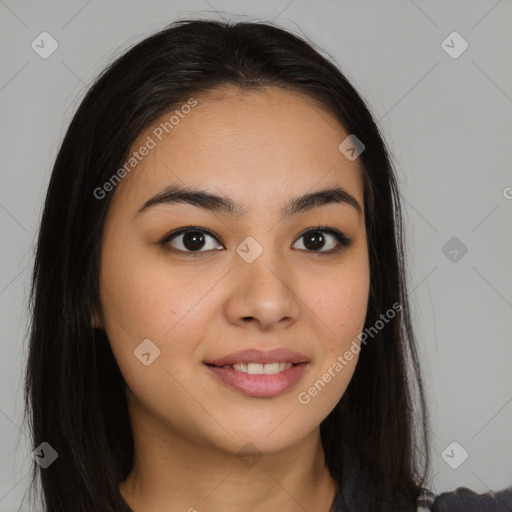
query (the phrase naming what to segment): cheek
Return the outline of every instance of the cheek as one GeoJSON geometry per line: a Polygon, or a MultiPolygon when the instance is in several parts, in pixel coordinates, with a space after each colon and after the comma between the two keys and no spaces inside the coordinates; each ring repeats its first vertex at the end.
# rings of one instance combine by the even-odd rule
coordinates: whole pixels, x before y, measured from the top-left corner
{"type": "Polygon", "coordinates": [[[167,259],[142,252],[123,250],[108,251],[107,246],[102,263],[102,275],[100,284],[101,300],[105,329],[116,360],[122,373],[130,388],[143,395],[146,391],[153,395],[166,380],[166,386],[173,387],[174,380],[164,372],[172,370],[173,376],[180,382],[187,372],[187,363],[194,359],[194,354],[212,317],[220,308],[219,304],[213,302],[215,294],[210,291],[223,275],[216,272],[200,272],[190,266],[176,265],[174,269],[167,259]],[[143,342],[149,347],[151,362],[154,352],[157,356],[147,368],[136,354],[144,353],[139,348],[143,342]]]}
{"type": "Polygon", "coordinates": [[[147,253],[125,251],[125,257],[113,253],[105,255],[102,262],[101,297],[102,306],[107,317],[111,317],[135,338],[168,338],[172,330],[194,307],[201,296],[205,295],[212,285],[207,277],[198,279],[197,270],[173,268],[164,258],[156,258],[147,253]]]}
{"type": "MultiPolygon", "coordinates": [[[[106,255],[102,262],[102,275],[100,286],[104,325],[116,361],[132,395],[137,398],[137,403],[142,403],[156,415],[165,414],[165,406],[171,399],[177,411],[184,403],[190,408],[190,398],[179,383],[185,382],[188,370],[187,366],[204,329],[198,322],[209,322],[203,315],[197,315],[198,311],[205,312],[198,301],[213,285],[207,280],[195,278],[186,271],[171,270],[169,265],[164,265],[154,258],[150,261],[142,254],[131,255],[128,250],[124,259],[113,253],[106,255]]],[[[186,407],[179,413],[186,417],[186,407]]]]}
{"type": "Polygon", "coordinates": [[[315,275],[307,280],[303,294],[307,298],[306,302],[314,317],[319,330],[319,336],[328,342],[324,349],[332,354],[340,351],[356,337],[363,328],[368,304],[370,279],[368,266],[363,255],[360,259],[356,259],[328,273],[315,275]]]}
{"type": "Polygon", "coordinates": [[[312,313],[318,334],[317,340],[321,348],[321,356],[314,373],[299,391],[297,398],[300,405],[315,411],[317,415],[327,415],[341,398],[349,384],[355,370],[359,356],[360,348],[359,336],[363,329],[368,305],[370,276],[368,264],[364,254],[343,265],[335,272],[330,273],[329,277],[317,275],[315,279],[308,280],[305,293],[308,298],[307,304],[312,313]]]}

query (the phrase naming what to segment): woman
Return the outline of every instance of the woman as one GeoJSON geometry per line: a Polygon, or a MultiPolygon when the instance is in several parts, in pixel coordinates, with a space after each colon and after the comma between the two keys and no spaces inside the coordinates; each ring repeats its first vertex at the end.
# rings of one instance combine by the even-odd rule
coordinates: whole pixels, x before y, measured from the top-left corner
{"type": "Polygon", "coordinates": [[[39,473],[47,512],[59,511],[304,510],[317,512],[447,510],[512,510],[512,491],[479,496],[466,489],[436,497],[426,489],[429,466],[427,413],[407,298],[400,205],[394,173],[382,138],[364,102],[339,70],[306,42],[279,28],[265,24],[185,20],[174,24],[136,45],[104,70],[82,102],[66,134],[53,169],[39,235],[32,290],[33,317],[26,387],[35,450],[34,481],[39,473]]]}

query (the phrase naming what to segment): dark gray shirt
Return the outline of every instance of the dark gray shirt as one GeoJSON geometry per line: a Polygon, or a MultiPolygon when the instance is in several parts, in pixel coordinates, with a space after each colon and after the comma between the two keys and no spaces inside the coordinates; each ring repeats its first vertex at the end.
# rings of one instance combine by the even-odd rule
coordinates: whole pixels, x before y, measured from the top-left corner
{"type": "MultiPolygon", "coordinates": [[[[461,487],[452,492],[446,492],[439,495],[431,494],[429,496],[424,495],[418,499],[415,505],[410,508],[399,511],[395,509],[389,509],[395,512],[512,512],[512,486],[506,489],[495,493],[490,492],[481,494],[478,494],[466,488],[461,487]]],[[[363,497],[358,497],[353,495],[348,499],[340,492],[335,499],[329,512],[356,512],[369,511],[372,509],[367,507],[367,500],[363,497]]]]}
{"type": "MultiPolygon", "coordinates": [[[[512,486],[495,493],[490,491],[482,494],[478,494],[465,487],[459,487],[455,491],[442,493],[438,495],[426,490],[416,502],[405,508],[399,509],[391,505],[389,507],[389,512],[512,512],[512,486]]],[[[361,477],[364,482],[364,475],[360,472],[356,471],[348,474],[341,491],[336,496],[329,512],[372,512],[375,506],[372,502],[372,493],[361,491],[366,487],[360,485],[356,488],[356,483],[361,483],[361,477]]]]}

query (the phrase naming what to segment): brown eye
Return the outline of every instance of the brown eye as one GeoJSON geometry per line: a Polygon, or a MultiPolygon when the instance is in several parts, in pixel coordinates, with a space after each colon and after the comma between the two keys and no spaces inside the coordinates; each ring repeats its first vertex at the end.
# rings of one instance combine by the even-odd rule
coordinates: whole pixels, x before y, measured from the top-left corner
{"type": "Polygon", "coordinates": [[[299,248],[301,250],[306,250],[307,252],[330,253],[334,253],[339,251],[344,247],[348,247],[353,239],[347,237],[340,231],[330,228],[325,228],[317,227],[309,230],[301,235],[300,239],[304,239],[303,245],[305,249],[299,248]],[[321,250],[327,247],[327,250],[321,250]]]}
{"type": "Polygon", "coordinates": [[[196,228],[184,228],[167,235],[162,242],[163,245],[170,245],[174,249],[181,252],[200,253],[206,252],[218,248],[223,248],[223,246],[209,240],[217,240],[216,237],[211,234],[207,230],[196,228]],[[169,243],[172,241],[176,243],[173,244],[169,243]]]}

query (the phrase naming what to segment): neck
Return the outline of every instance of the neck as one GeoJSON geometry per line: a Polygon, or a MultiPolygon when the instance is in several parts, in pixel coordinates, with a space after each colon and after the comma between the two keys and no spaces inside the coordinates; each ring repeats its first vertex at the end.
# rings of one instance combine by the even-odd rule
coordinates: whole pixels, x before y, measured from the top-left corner
{"type": "Polygon", "coordinates": [[[328,512],[338,490],[335,482],[326,467],[319,428],[309,434],[297,444],[277,453],[263,454],[260,459],[243,460],[238,456],[211,446],[199,446],[197,442],[170,432],[148,418],[143,419],[139,413],[132,418],[135,454],[133,469],[120,487],[121,493],[134,512],[167,512],[171,510],[221,512],[228,510],[250,510],[254,512],[267,512],[271,510],[285,510],[289,512],[328,512]]]}

